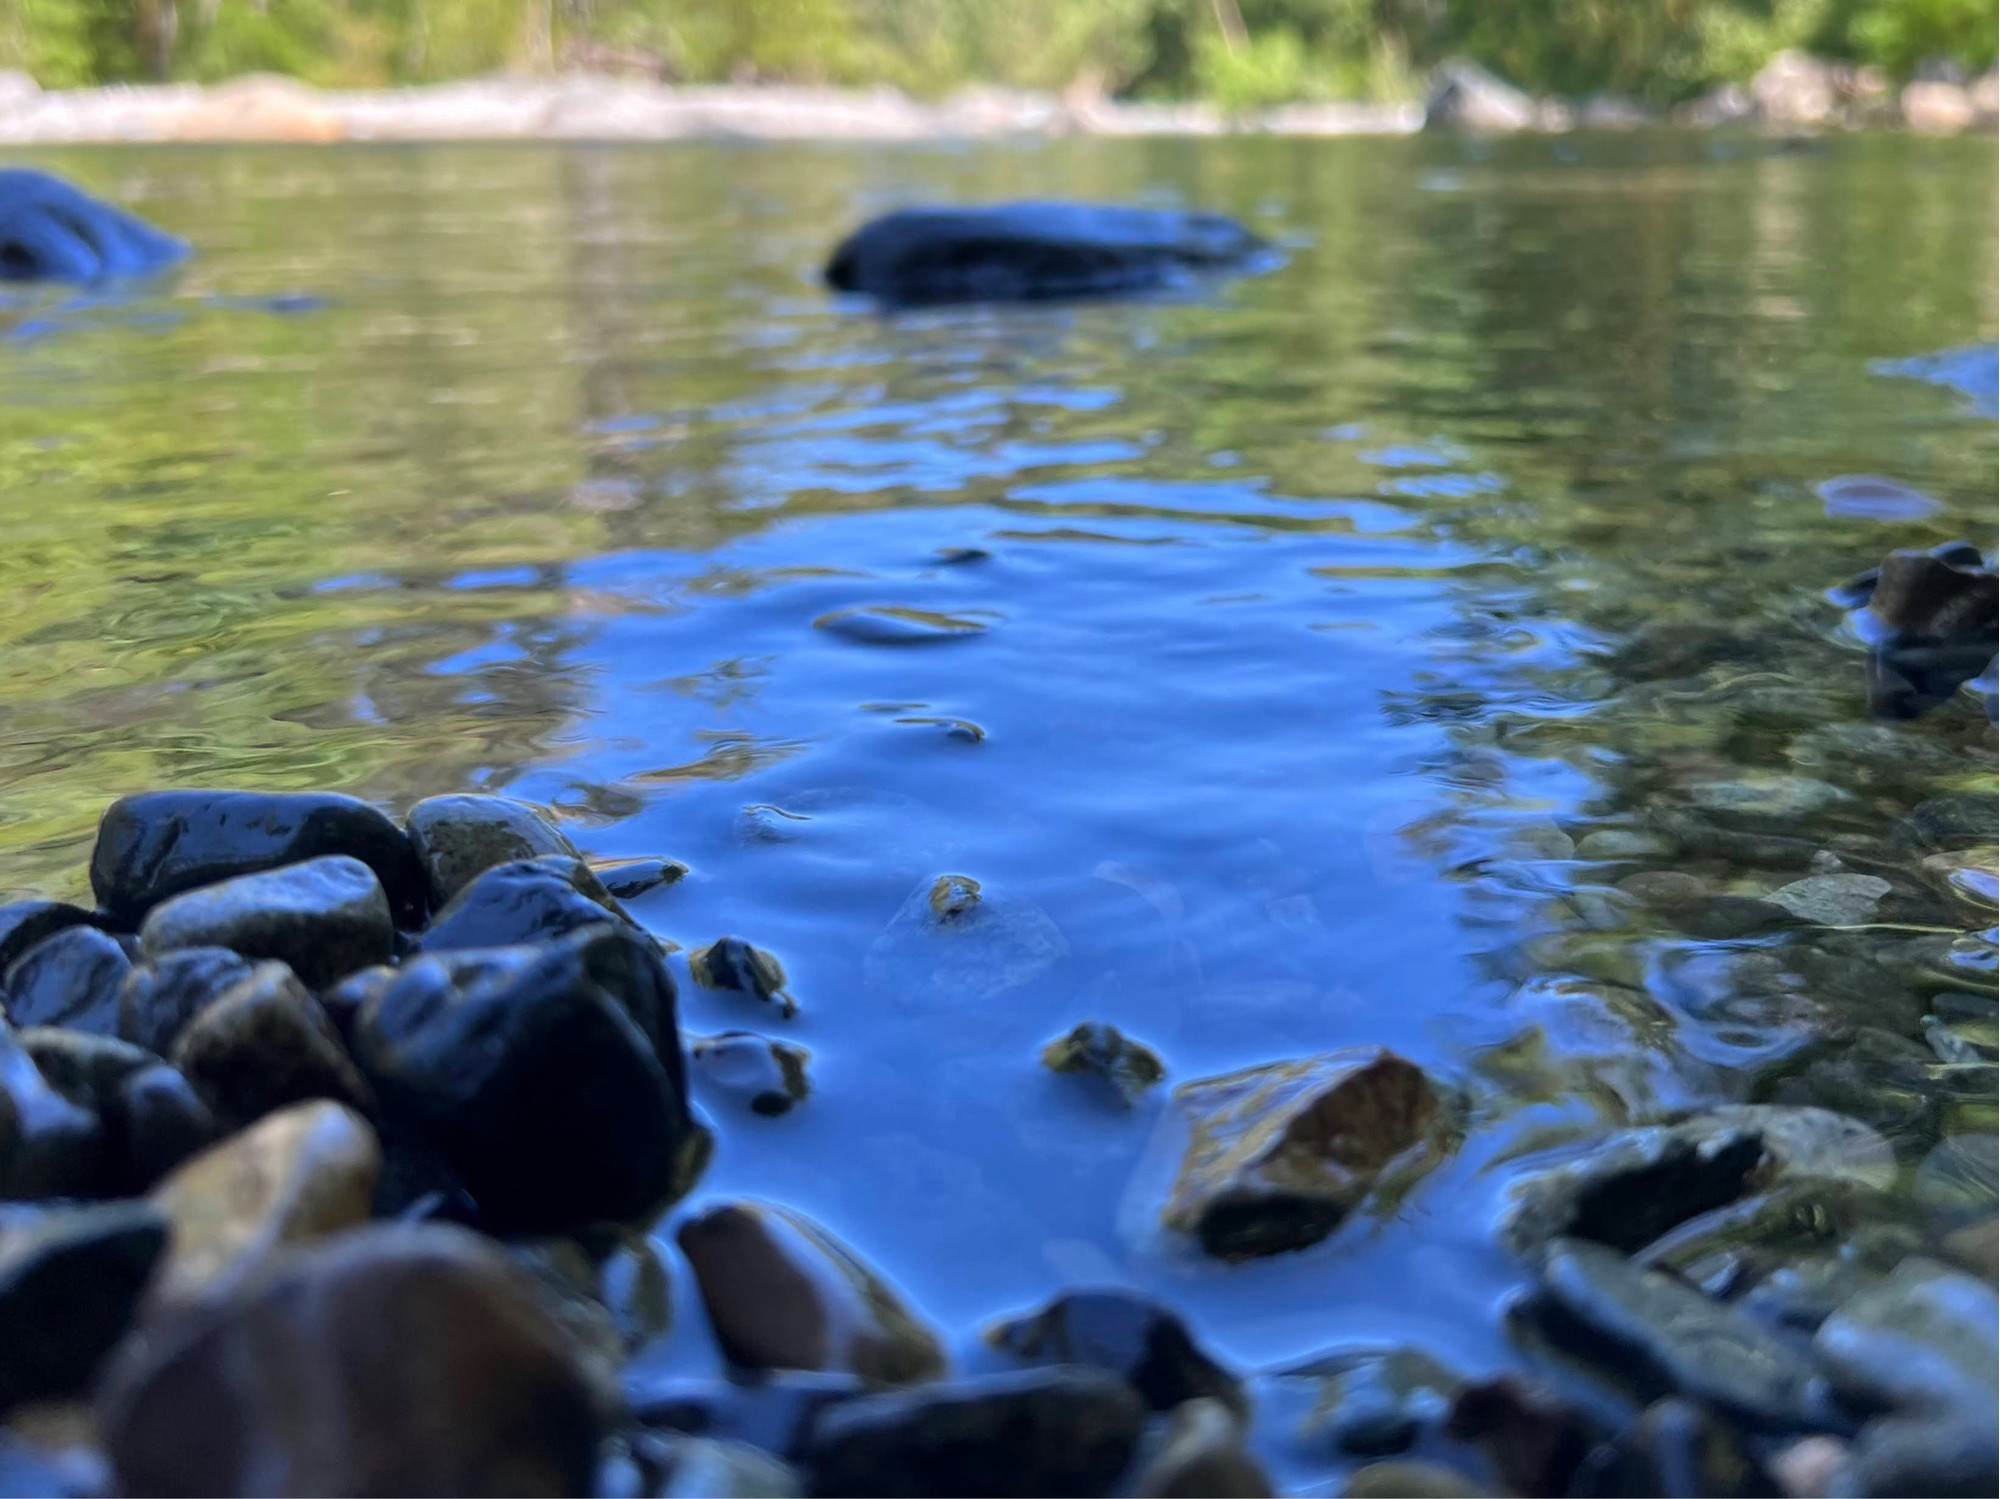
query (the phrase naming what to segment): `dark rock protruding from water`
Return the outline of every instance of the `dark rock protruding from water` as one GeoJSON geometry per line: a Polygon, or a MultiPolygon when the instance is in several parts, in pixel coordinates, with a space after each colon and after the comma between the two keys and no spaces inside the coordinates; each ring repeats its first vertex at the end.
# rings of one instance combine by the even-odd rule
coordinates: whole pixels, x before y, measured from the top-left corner
{"type": "Polygon", "coordinates": [[[711,1325],[724,1354],[737,1369],[848,1373],[876,1386],[905,1384],[936,1377],[944,1371],[944,1352],[937,1335],[912,1312],[886,1281],[845,1245],[803,1215],[771,1204],[730,1202],[682,1225],[677,1240],[693,1269],[711,1325]]]}
{"type": "Polygon", "coordinates": [[[583,861],[575,856],[547,855],[495,864],[467,882],[435,918],[418,942],[418,951],[429,953],[518,945],[546,941],[589,926],[627,920],[583,861]]]}
{"type": "Polygon", "coordinates": [[[394,953],[395,933],[387,900],[375,874],[365,863],[345,855],[331,855],[271,870],[237,877],[173,897],[149,911],[141,929],[141,943],[148,959],[188,947],[224,947],[246,957],[287,963],[309,987],[324,987],[359,969],[387,961],[394,953]]]}
{"type": "Polygon", "coordinates": [[[815,1418],[802,1455],[810,1493],[819,1496],[1085,1496],[1106,1494],[1130,1461],[1145,1423],[1145,1405],[1123,1381],[1103,1370],[1057,1367],[865,1397],[834,1405],[815,1418]]]}
{"type": "Polygon", "coordinates": [[[833,289],[871,295],[886,304],[907,306],[964,302],[1011,302],[1127,294],[1178,286],[1197,274],[1249,269],[1270,252],[1264,242],[1235,222],[1219,215],[1076,203],[1028,202],[1001,205],[904,209],[873,220],[849,236],[834,252],[824,275],[833,289]]]}
{"type": "Polygon", "coordinates": [[[4,991],[8,1019],[17,1026],[59,1025],[106,1034],[116,1030],[120,987],[133,965],[120,941],[92,926],[77,925],[56,932],[27,950],[6,972],[4,991]]]}
{"type": "Polygon", "coordinates": [[[1117,1290],[1063,1293],[1039,1311],[998,1324],[986,1334],[989,1344],[1023,1361],[1043,1365],[1079,1365],[1105,1369],[1124,1377],[1153,1411],[1169,1411],[1187,1401],[1212,1397],[1240,1416],[1248,1411],[1238,1380],[1196,1343],[1183,1322],[1171,1311],[1133,1293],[1117,1290]]]}
{"type": "Polygon", "coordinates": [[[366,1002],[353,1024],[353,1047],[392,1125],[408,1128],[434,1148],[477,1200],[486,1223],[499,1230],[554,1233],[595,1220],[639,1221],[686,1191],[705,1162],[711,1141],[689,1112],[670,980],[646,974],[629,936],[600,926],[548,945],[440,953],[415,958],[366,1002]]]}
{"type": "Polygon", "coordinates": [[[1146,1091],[1165,1077],[1166,1070],[1155,1051],[1104,1022],[1083,1022],[1042,1048],[1042,1064],[1057,1073],[1090,1075],[1100,1079],[1127,1108],[1135,1106],[1146,1091]]]}
{"type": "MultiPolygon", "coordinates": [[[[1877,717],[1911,719],[1948,700],[1961,686],[1988,668],[2000,643],[2000,579],[1976,546],[1956,541],[1927,551],[1901,550],[1832,593],[1836,601],[1853,611],[1854,626],[1870,646],[1867,682],[1870,709],[1877,717]]],[[[1988,692],[1988,712],[1993,713],[1994,699],[1988,692]]]]}
{"type": "Polygon", "coordinates": [[[428,876],[433,908],[442,908],[472,879],[496,865],[546,856],[580,857],[573,843],[531,806],[500,797],[468,794],[431,797],[413,806],[406,820],[407,835],[428,876]]]}
{"type": "Polygon", "coordinates": [[[693,951],[689,958],[690,974],[700,986],[717,990],[740,993],[778,1005],[783,1018],[794,1018],[800,1007],[786,988],[787,977],[776,956],[735,936],[723,936],[707,946],[693,951]]]}
{"type": "Polygon", "coordinates": [[[785,1114],[809,1096],[808,1053],[802,1048],[744,1031],[732,1031],[696,1040],[689,1049],[695,1074],[717,1090],[742,1101],[752,1113],[771,1118],[785,1114]]]}
{"type": "Polygon", "coordinates": [[[190,253],[187,244],[127,212],[98,200],[59,178],[32,169],[0,170],[0,281],[44,280],[87,285],[118,277],[150,274],[178,263],[190,253]]]}
{"type": "Polygon", "coordinates": [[[87,1393],[101,1361],[130,1327],[141,1296],[167,1240],[168,1226],[163,1214],[146,1203],[134,1201],[88,1207],[49,1209],[12,1205],[0,1210],[0,1409],[28,1400],[71,1398],[87,1393]]]}
{"type": "Polygon", "coordinates": [[[117,1036],[161,1055],[168,1053],[184,1027],[208,1004],[252,973],[253,962],[224,947],[195,947],[161,954],[156,960],[139,964],[125,978],[120,989],[117,1036]]]}
{"type": "Polygon", "coordinates": [[[294,1253],[280,1268],[126,1346],[98,1403],[98,1419],[121,1492],[137,1494],[374,1494],[569,1495],[588,1493],[601,1435],[600,1400],[567,1337],[524,1276],[497,1250],[461,1229],[428,1226],[371,1226],[294,1253]]]}
{"type": "Polygon", "coordinates": [[[103,1155],[103,1132],[95,1114],[67,1099],[45,1079],[10,1027],[0,1023],[0,1198],[28,1200],[51,1197],[91,1195],[99,1184],[103,1155]]]}
{"type": "Polygon", "coordinates": [[[103,909],[135,927],[153,906],[177,894],[228,879],[335,854],[355,857],[375,871],[397,922],[407,928],[420,924],[427,908],[428,881],[402,831],[382,812],[352,797],[331,793],[280,793],[169,790],[123,797],[111,805],[102,818],[90,866],[91,888],[103,909]]]}

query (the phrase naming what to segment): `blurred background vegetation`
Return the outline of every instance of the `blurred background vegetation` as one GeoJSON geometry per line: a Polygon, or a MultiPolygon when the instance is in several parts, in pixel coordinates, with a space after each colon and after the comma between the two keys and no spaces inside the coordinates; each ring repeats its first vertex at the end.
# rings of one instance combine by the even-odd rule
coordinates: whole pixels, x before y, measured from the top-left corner
{"type": "Polygon", "coordinates": [[[930,95],[974,81],[1052,89],[1079,87],[1130,97],[1206,97],[1235,108],[1311,99],[1408,97],[1427,67],[1447,56],[1469,56],[1530,91],[1578,96],[1611,92],[1665,105],[1749,76],[1785,46],[1884,68],[1897,79],[1938,64],[1978,73],[1993,64],[1996,46],[1995,0],[0,0],[0,65],[26,70],[46,87],[161,78],[210,81],[247,72],[283,72],[326,86],[368,86],[579,66],[628,71],[679,81],[767,80],[891,85],[930,95]]]}

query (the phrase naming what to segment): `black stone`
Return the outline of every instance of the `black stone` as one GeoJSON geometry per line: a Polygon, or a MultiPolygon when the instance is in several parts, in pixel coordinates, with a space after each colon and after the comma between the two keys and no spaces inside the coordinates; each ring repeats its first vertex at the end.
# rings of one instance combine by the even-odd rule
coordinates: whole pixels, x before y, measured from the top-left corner
{"type": "MultiPolygon", "coordinates": [[[[642,1220],[689,1189],[711,1144],[688,1110],[684,1069],[669,1070],[657,1037],[674,1033],[670,987],[643,989],[643,997],[667,1006],[650,1027],[636,1022],[625,997],[603,981],[632,967],[622,954],[595,951],[607,935],[599,929],[541,947],[448,952],[416,958],[366,1004],[354,1023],[353,1045],[390,1121],[419,1133],[462,1180],[496,1231],[557,1232],[595,1219],[642,1220]]],[[[679,1061],[677,1039],[668,1054],[679,1061]]]]}
{"type": "Polygon", "coordinates": [[[102,1175],[103,1133],[95,1114],[69,1101],[48,1083],[10,1028],[0,1025],[0,1197],[18,1199],[93,1195],[102,1175]]]}
{"type": "Polygon", "coordinates": [[[1729,1425],[1694,1402],[1671,1397],[1655,1403],[1612,1442],[1593,1451],[1581,1465],[1567,1493],[1582,1499],[1644,1499],[1658,1495],[1688,1496],[1692,1499],[1746,1499],[1780,1495],[1780,1489],[1729,1425]]]}
{"type": "Polygon", "coordinates": [[[345,855],[331,855],[237,877],[175,896],[151,909],[141,928],[141,941],[148,957],[194,947],[226,947],[246,957],[286,962],[309,987],[326,986],[361,968],[387,961],[393,955],[396,932],[380,880],[365,863],[345,855]]]}
{"type": "Polygon", "coordinates": [[[993,1346],[1023,1361],[1044,1365],[1083,1365],[1107,1370],[1124,1377],[1153,1411],[1168,1411],[1191,1398],[1214,1397],[1241,1415],[1248,1411],[1238,1380],[1198,1346],[1179,1317],[1165,1308],[1127,1291],[1078,1291],[1058,1296],[1040,1311],[1002,1323],[987,1335],[993,1346]]]}
{"type": "Polygon", "coordinates": [[[1106,1494],[1129,1463],[1145,1425],[1145,1405],[1124,1381],[1100,1369],[1050,1368],[870,1396],[836,1404],[813,1418],[801,1457],[811,1494],[823,1496],[1088,1496],[1106,1494]]]}
{"type": "Polygon", "coordinates": [[[44,280],[87,285],[113,278],[149,274],[173,266],[189,254],[189,246],[131,214],[93,198],[58,177],[28,169],[0,170],[0,281],[44,280]]]}
{"type": "Polygon", "coordinates": [[[4,974],[28,949],[60,931],[74,927],[98,925],[97,914],[64,902],[43,900],[28,900],[0,906],[0,974],[4,974]]]}
{"type": "Polygon", "coordinates": [[[679,861],[663,858],[639,858],[597,867],[595,871],[609,894],[622,901],[634,899],[655,889],[678,881],[687,875],[688,867],[679,861]]]}
{"type": "Polygon", "coordinates": [[[238,1129],[278,1109],[312,1099],[333,1099],[365,1115],[373,1114],[373,1098],[332,1025],[312,995],[282,963],[265,963],[201,1012],[176,1041],[172,1059],[217,1118],[228,1128],[238,1129]]]}
{"type": "Polygon", "coordinates": [[[584,892],[595,879],[583,861],[557,855],[500,864],[474,877],[438,914],[417,942],[418,950],[425,954],[528,944],[550,940],[587,926],[622,920],[622,916],[584,892]]]}
{"type": "Polygon", "coordinates": [[[102,908],[135,927],[151,907],[174,895],[219,881],[328,855],[347,854],[371,866],[381,883],[399,925],[419,925],[427,908],[428,879],[403,832],[382,812],[352,797],[330,793],[187,791],[146,792],[115,801],[102,818],[90,866],[91,886],[102,908]]]}
{"type": "Polygon", "coordinates": [[[1248,269],[1269,251],[1263,241],[1222,216],[1104,205],[1030,202],[976,207],[906,209],[875,219],[850,235],[836,250],[825,271],[826,280],[835,290],[864,293],[894,305],[1059,299],[1132,293],[1179,285],[1195,273],[1248,269]]]}
{"type": "Polygon", "coordinates": [[[134,965],[117,939],[91,926],[78,925],[59,931],[28,950],[7,970],[5,985],[7,1018],[17,1026],[59,1025],[111,1035],[116,1029],[120,986],[134,965]]]}
{"type": "Polygon", "coordinates": [[[228,948],[198,947],[163,953],[155,960],[135,967],[120,986],[117,1033],[121,1038],[165,1056],[187,1023],[212,1001],[249,976],[254,964],[228,948]]]}
{"type": "Polygon", "coordinates": [[[86,1393],[101,1361],[130,1327],[135,1310],[169,1234],[165,1216],[147,1202],[127,1202],[74,1209],[8,1208],[0,1212],[0,1407],[25,1401],[74,1397],[86,1393]]]}
{"type": "Polygon", "coordinates": [[[744,1380],[721,1381],[627,1373],[625,1384],[626,1405],[636,1422],[652,1428],[745,1443],[793,1461],[800,1455],[812,1421],[825,1409],[868,1394],[868,1387],[855,1376],[839,1372],[775,1370],[744,1380]]]}
{"type": "Polygon", "coordinates": [[[176,1167],[220,1138],[221,1129],[210,1110],[184,1075],[164,1061],[134,1071],[122,1080],[107,1103],[104,1116],[115,1170],[135,1193],[148,1190],[176,1167]]]}

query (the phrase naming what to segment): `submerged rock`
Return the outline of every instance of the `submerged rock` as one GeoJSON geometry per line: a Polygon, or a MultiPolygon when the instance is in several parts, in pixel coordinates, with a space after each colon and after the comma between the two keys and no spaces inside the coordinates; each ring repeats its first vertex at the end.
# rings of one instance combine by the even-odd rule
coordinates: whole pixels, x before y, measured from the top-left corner
{"type": "Polygon", "coordinates": [[[786,991],[786,974],[776,956],[739,938],[725,935],[706,947],[695,949],[689,956],[690,972],[696,983],[710,989],[747,994],[759,1000],[777,1004],[784,1018],[794,1018],[798,1012],[797,1001],[786,991]]]}
{"type": "Polygon", "coordinates": [[[1205,1251],[1220,1258],[1241,1258],[1301,1248],[1329,1235],[1392,1165],[1427,1167],[1421,1148],[1435,1143],[1444,1125],[1443,1109],[1420,1068],[1382,1047],[1354,1047],[1297,1061],[1267,1064],[1181,1085],[1172,1097],[1190,1138],[1161,1219],[1168,1229],[1196,1236],[1205,1251]]]}
{"type": "Polygon", "coordinates": [[[1543,1266],[1539,1288],[1527,1307],[1540,1330],[1552,1341],[1629,1379],[1646,1394],[1680,1394],[1712,1403],[1757,1426],[1781,1430],[1811,1429],[1829,1424],[1813,1361],[1736,1309],[1714,1301],[1676,1278],[1631,1264],[1616,1251],[1594,1243],[1572,1240],[1555,1245],[1543,1266]]]}
{"type": "Polygon", "coordinates": [[[1155,1052],[1109,1025],[1101,1022],[1083,1022],[1041,1049],[1042,1064],[1057,1073],[1081,1073],[1095,1076],[1111,1087],[1127,1108],[1134,1106],[1148,1089],[1165,1078],[1166,1070],[1155,1052]]]}
{"type": "Polygon", "coordinates": [[[1873,919],[1883,898],[1895,888],[1886,880],[1870,875],[1845,872],[1814,875],[1788,884],[1761,898],[1781,907],[1799,920],[1829,926],[1859,925],[1873,919]]]}
{"type": "Polygon", "coordinates": [[[751,1112],[768,1117],[782,1116],[809,1096],[807,1070],[810,1055],[805,1049],[746,1032],[734,1031],[698,1039],[690,1046],[690,1058],[695,1077],[705,1079],[713,1086],[744,1101],[751,1112]]]}
{"type": "Polygon", "coordinates": [[[524,1277],[496,1250],[462,1229],[429,1226],[372,1226],[297,1252],[269,1276],[126,1347],[98,1404],[99,1422],[122,1492],[150,1494],[464,1494],[571,1495],[588,1493],[602,1429],[599,1398],[570,1344],[524,1277]]]}
{"type": "Polygon", "coordinates": [[[319,1003],[284,963],[260,963],[249,976],[216,999],[183,1030],[171,1057],[219,1119],[233,1127],[245,1125],[279,1108],[312,1099],[336,1099],[365,1114],[373,1111],[373,1096],[319,1003]]]}
{"type": "Polygon", "coordinates": [[[56,932],[27,950],[7,969],[2,987],[8,1019],[17,1026],[57,1025],[109,1034],[116,1028],[120,986],[133,966],[125,948],[111,936],[91,926],[75,925],[56,932]]]}
{"type": "Polygon", "coordinates": [[[329,793],[158,791],[120,798],[108,808],[100,824],[90,868],[91,887],[101,906],[119,920],[136,925],[152,906],[182,892],[236,877],[331,855],[348,855],[370,866],[381,884],[397,922],[418,925],[427,906],[427,881],[404,834],[383,813],[351,797],[329,793]]]}
{"type": "Polygon", "coordinates": [[[882,934],[870,945],[863,972],[870,990],[888,996],[905,1009],[930,1009],[941,1005],[961,1008],[976,1005],[1037,979],[1069,953],[1069,945],[1056,923],[1039,907],[1017,897],[986,890],[967,876],[946,875],[919,885],[906,898],[882,934]]]}
{"type": "Polygon", "coordinates": [[[364,1119],[335,1102],[309,1102],[275,1113],[184,1163],[154,1190],[152,1201],[172,1225],[172,1245],[152,1295],[162,1304],[178,1304],[224,1289],[266,1264],[280,1250],[367,1222],[381,1160],[375,1133],[364,1119]]]}
{"type": "Polygon", "coordinates": [[[529,805],[494,796],[468,794],[431,797],[414,805],[404,822],[409,841],[428,878],[432,909],[441,909],[476,876],[498,865],[550,855],[581,858],[572,841],[529,805]]]}
{"type": "Polygon", "coordinates": [[[472,878],[436,916],[417,942],[418,952],[433,953],[521,945],[547,941],[590,926],[614,922],[631,925],[580,857],[552,855],[494,865],[472,878]]]}
{"type": "Polygon", "coordinates": [[[1134,1293],[1115,1290],[1069,1292],[1059,1296],[1037,1312],[1001,1322],[986,1333],[986,1342],[1017,1359],[1037,1364],[1090,1366],[1121,1375],[1153,1411],[1169,1411],[1191,1400],[1216,1399],[1240,1419],[1249,1411],[1237,1378],[1202,1349],[1176,1314],[1134,1293]]]}
{"type": "Polygon", "coordinates": [[[189,245],[123,210],[93,198],[60,178],[33,169],[0,170],[0,281],[50,281],[88,285],[115,278],[150,274],[173,266],[189,254],[189,245]]]}
{"type": "Polygon", "coordinates": [[[1301,1433],[1355,1457],[1382,1457],[1408,1450],[1450,1413],[1453,1398],[1463,1380],[1420,1349],[1407,1347],[1354,1349],[1318,1359],[1286,1372],[1289,1378],[1311,1379],[1318,1386],[1319,1398],[1300,1426],[1301,1433]]]}
{"type": "Polygon", "coordinates": [[[0,1207],[0,1409],[28,1401],[72,1397],[87,1394],[103,1359],[130,1328],[141,1297],[168,1237],[168,1223],[157,1210],[139,1201],[83,1207],[46,1209],[18,1206],[0,1207]]]}
{"type": "Polygon", "coordinates": [[[892,305],[1039,300],[1133,293],[1183,284],[1194,273],[1250,269],[1268,250],[1265,243],[1231,220],[1217,215],[1074,203],[1028,202],[989,206],[904,209],[873,220],[850,235],[834,252],[824,276],[835,290],[864,293],[892,305]]]}
{"type": "Polygon", "coordinates": [[[365,1003],[353,1024],[353,1048],[390,1121],[425,1138],[466,1185],[490,1225],[502,1231],[557,1232],[594,1220],[640,1221],[686,1192],[707,1160],[711,1139],[689,1112],[671,980],[635,937],[595,926],[548,945],[450,952],[415,958],[365,1003]]]}
{"type": "Polygon", "coordinates": [[[139,964],[125,978],[119,991],[117,1032],[121,1038],[159,1054],[166,1054],[187,1023],[211,1002],[252,973],[252,961],[224,947],[194,947],[162,954],[155,960],[139,964]]]}
{"type": "Polygon", "coordinates": [[[609,893],[616,899],[622,901],[635,899],[655,889],[678,882],[688,874],[688,866],[680,861],[664,858],[636,858],[596,864],[592,869],[609,893]]]}
{"type": "Polygon", "coordinates": [[[139,933],[146,956],[153,961],[176,949],[222,947],[248,958],[284,961],[311,987],[324,987],[360,968],[387,961],[393,955],[395,936],[388,901],[374,872],[360,860],[344,855],[331,855],[267,871],[243,875],[169,898],[149,911],[139,933]]]}
{"type": "Polygon", "coordinates": [[[1136,1395],[1117,1377],[1094,1369],[1055,1368],[862,1397],[823,1409],[811,1424],[802,1455],[811,1494],[826,1496],[924,1496],[1097,1495],[1106,1493],[1130,1461],[1143,1429],[1146,1410],[1136,1395]]]}
{"type": "Polygon", "coordinates": [[[1160,1447],[1146,1459],[1128,1489],[1135,1499],[1266,1499],[1277,1492],[1262,1465],[1244,1448],[1242,1428],[1236,1415],[1220,1402],[1207,1398],[1188,1401],[1174,1411],[1160,1447]]]}
{"type": "Polygon", "coordinates": [[[799,1370],[850,1373],[871,1384],[904,1384],[937,1377],[946,1367],[941,1343],[876,1272],[818,1225],[791,1210],[767,1204],[731,1203],[713,1209],[681,1226],[676,1239],[694,1271],[708,1317],[724,1354],[734,1366],[747,1370],[799,1370]]]}

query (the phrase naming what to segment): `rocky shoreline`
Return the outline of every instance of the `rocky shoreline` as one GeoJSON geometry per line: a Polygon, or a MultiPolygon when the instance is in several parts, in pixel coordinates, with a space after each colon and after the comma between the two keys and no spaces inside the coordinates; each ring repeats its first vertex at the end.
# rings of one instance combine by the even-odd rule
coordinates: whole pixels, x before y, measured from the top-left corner
{"type": "Polygon", "coordinates": [[[1497,133],[1639,128],[1652,125],[1761,127],[1786,131],[1886,127],[1939,135],[1993,129],[2000,113],[1996,78],[1922,77],[1898,89],[1882,72],[1784,52],[1745,86],[1730,85],[1663,116],[1626,99],[1536,100],[1466,63],[1446,64],[1432,77],[1426,100],[1401,103],[1303,103],[1232,114],[1211,104],[1123,102],[1088,93],[1053,94],[975,86],[933,103],[887,88],[867,90],[766,85],[685,86],[623,76],[498,77],[399,89],[323,91],[285,77],[249,76],[214,86],[162,84],[43,91],[24,73],[0,74],[0,144],[541,140],[656,141],[688,139],[908,141],[1066,135],[1201,136],[1241,133],[1305,136],[1404,135],[1431,125],[1497,133]]]}
{"type": "MultiPolygon", "coordinates": [[[[697,1185],[722,1135],[809,1103],[808,1052],[755,1030],[685,1038],[666,950],[622,905],[685,872],[668,858],[594,866],[534,808],[488,795],[438,796],[398,821],[341,794],[173,791],[124,797],[105,812],[89,871],[96,909],[39,899],[0,908],[0,1489],[35,1493],[994,1494],[1266,1495],[1276,1487],[1254,1452],[1275,1411],[1308,1412],[1290,1437],[1358,1461],[1348,1494],[1978,1494],[1996,1484],[1994,1228],[1990,1194],[1921,1228],[1900,1209],[1897,1155],[1871,1124],[1811,1103],[1725,1104],[1548,1148],[1531,1161],[1497,1229],[1529,1280],[1508,1316],[1529,1373],[1470,1379],[1405,1346],[1347,1348],[1290,1369],[1239,1372],[1206,1352],[1173,1310],[1132,1293],[1079,1287],[973,1330],[941,1328],[828,1229],[775,1202],[704,1202],[670,1221],[685,1269],[671,1268],[649,1228],[697,1185]],[[679,1273],[689,1274],[727,1377],[660,1377],[630,1360],[667,1333],[679,1273]]],[[[1388,1210],[1457,1147],[1465,1099],[1386,1047],[1359,1046],[1178,1083],[1165,1113],[1180,1165],[1156,1208],[1160,1229],[1219,1266],[1309,1247],[1356,1213],[1388,1210]]],[[[1123,1109],[1165,1078],[1159,1057],[1109,1026],[1085,1025],[1049,1044],[1043,1063],[1123,1109]]],[[[780,1031],[799,1010],[774,956],[727,936],[689,955],[693,981],[740,1000],[745,1021],[780,1031]]],[[[979,882],[946,874],[911,918],[945,932],[980,916],[979,882]]]]}

